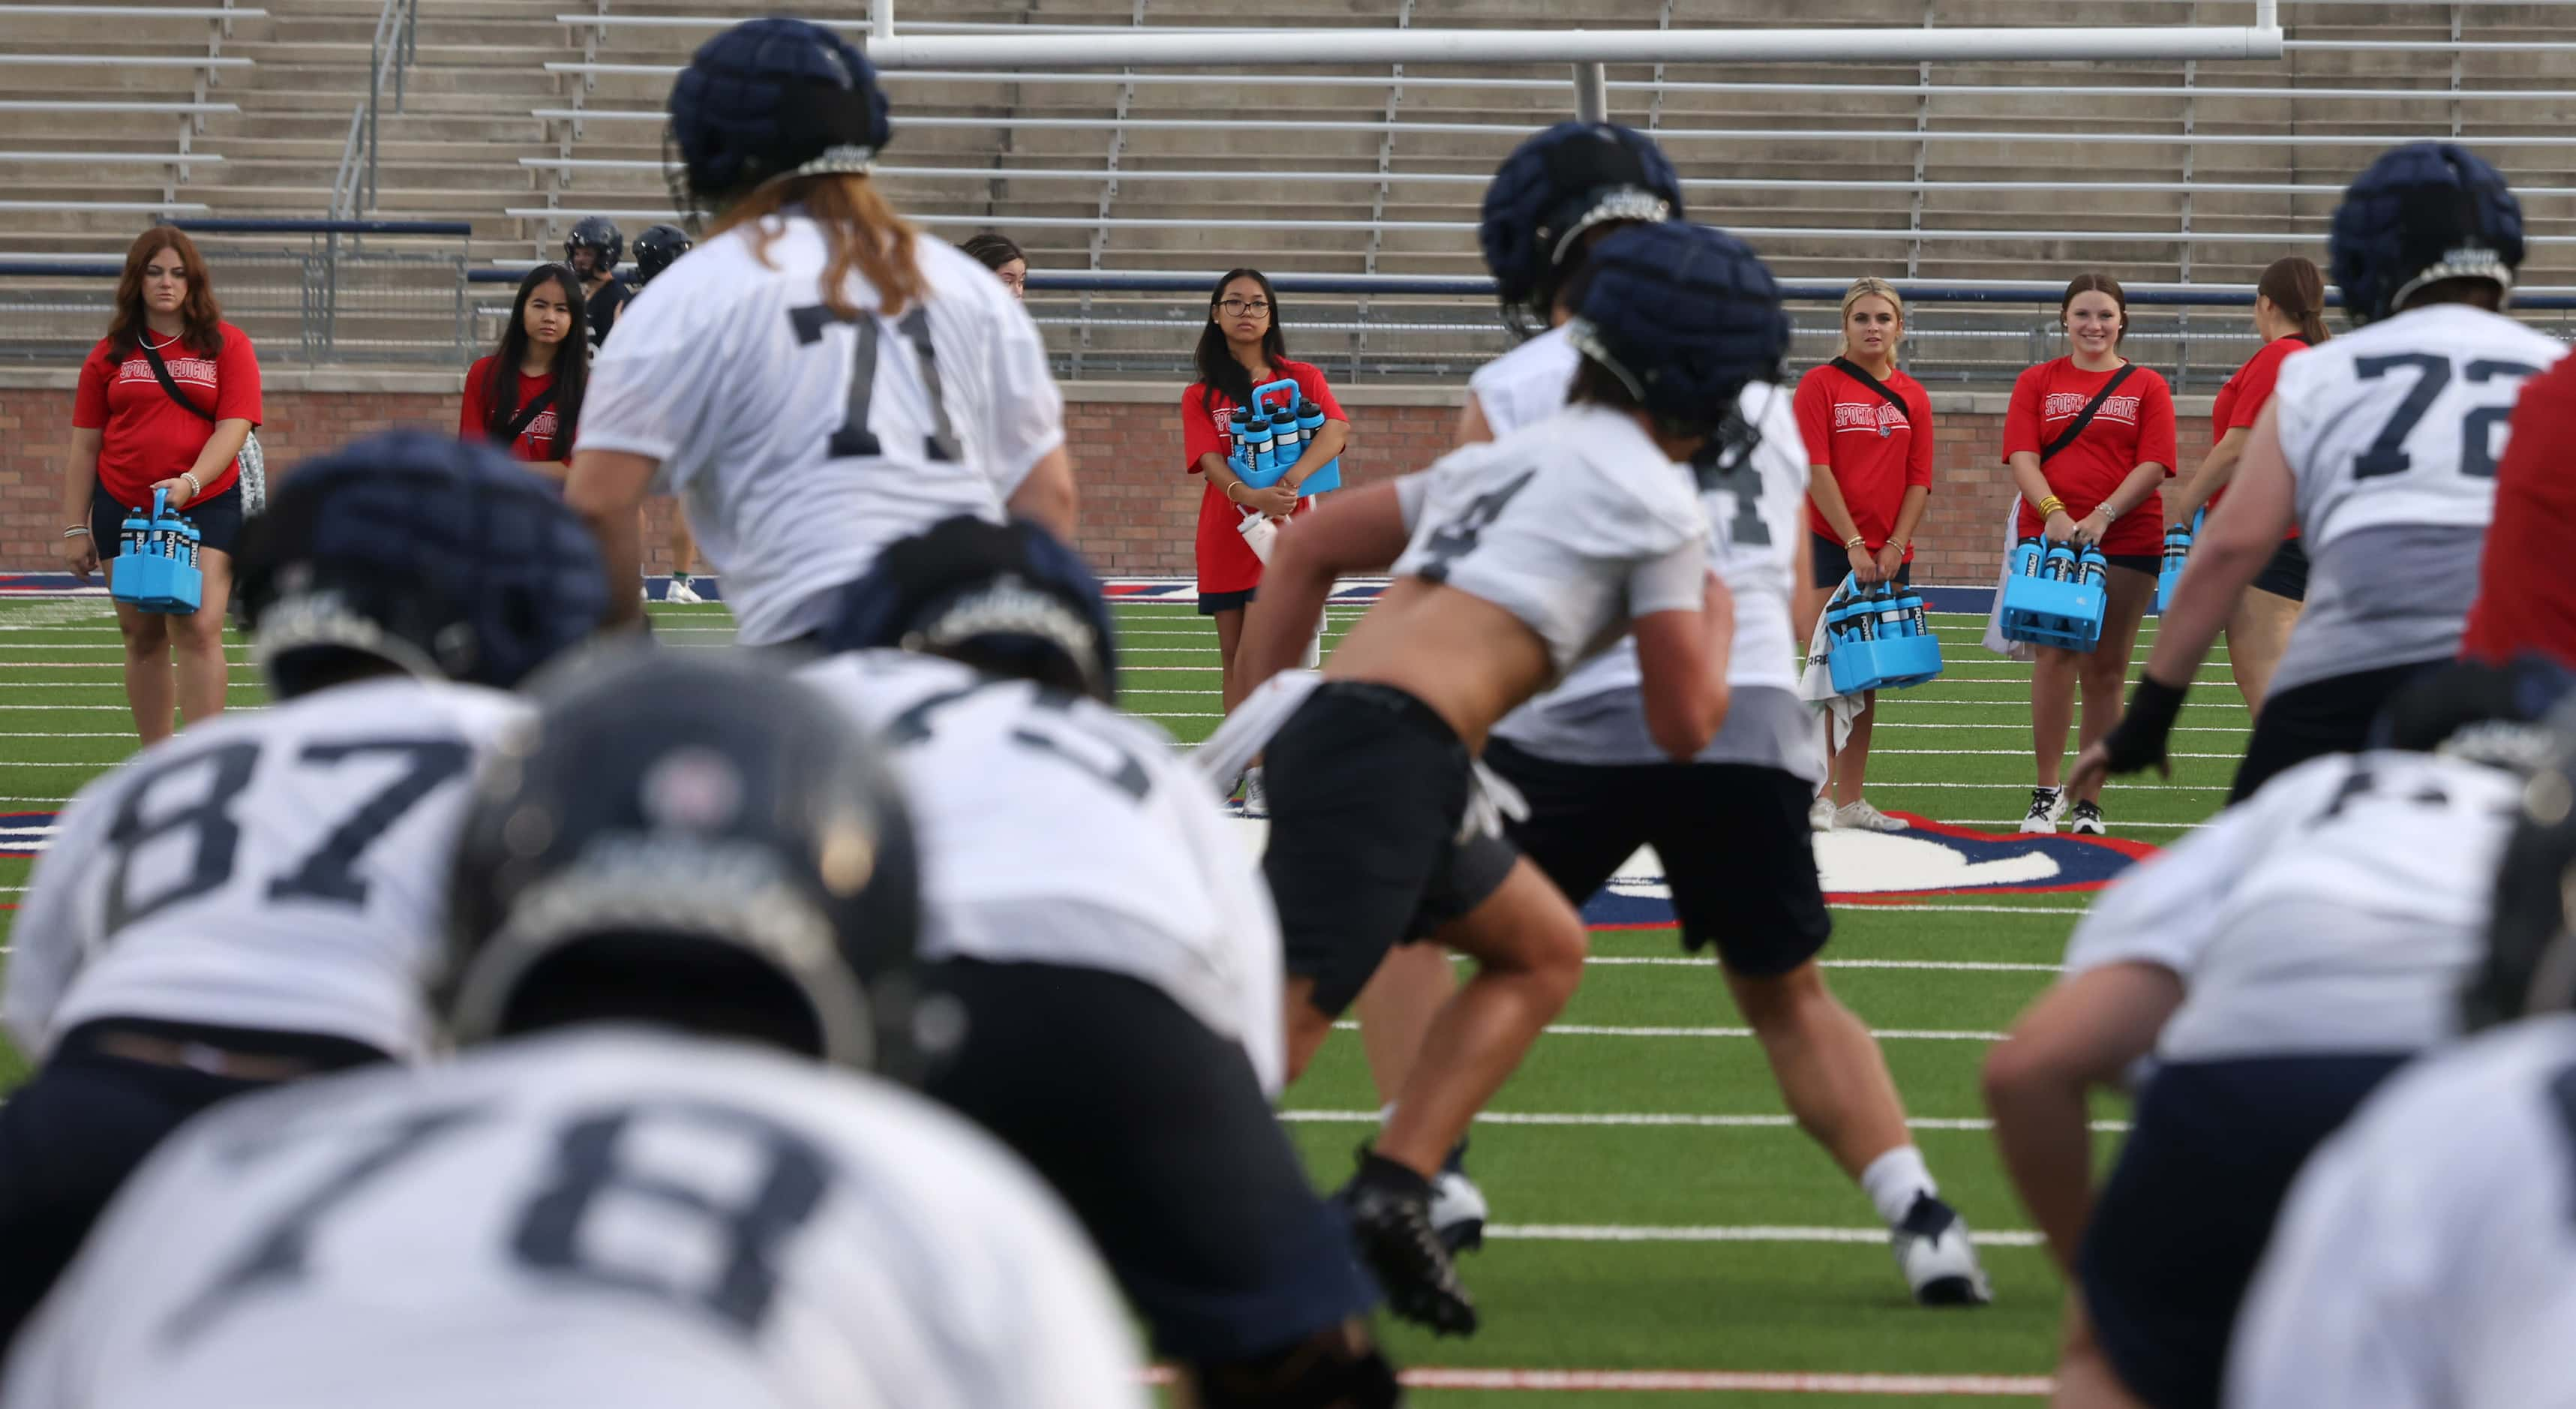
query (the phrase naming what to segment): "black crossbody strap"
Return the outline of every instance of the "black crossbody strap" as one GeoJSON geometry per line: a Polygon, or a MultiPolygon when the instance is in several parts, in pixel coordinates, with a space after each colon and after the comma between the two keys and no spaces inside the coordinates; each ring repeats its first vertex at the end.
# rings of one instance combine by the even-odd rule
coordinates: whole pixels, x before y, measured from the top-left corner
{"type": "Polygon", "coordinates": [[[146,356],[158,382],[170,399],[199,417],[213,424],[219,420],[213,413],[199,406],[181,391],[158,352],[144,339],[138,337],[138,344],[146,356]]]}
{"type": "Polygon", "coordinates": [[[1900,396],[1870,373],[1845,357],[1837,356],[1828,364],[1869,388],[1907,418],[1910,425],[1911,408],[1900,396]]]}
{"type": "Polygon", "coordinates": [[[549,385],[520,409],[509,423],[505,432],[494,437],[496,443],[505,447],[513,445],[526,430],[555,400],[556,386],[549,385]]]}
{"type": "Polygon", "coordinates": [[[2095,417],[2107,400],[2137,367],[2135,363],[2123,365],[2086,404],[2073,422],[2038,453],[2042,463],[2072,444],[2095,417]]]}

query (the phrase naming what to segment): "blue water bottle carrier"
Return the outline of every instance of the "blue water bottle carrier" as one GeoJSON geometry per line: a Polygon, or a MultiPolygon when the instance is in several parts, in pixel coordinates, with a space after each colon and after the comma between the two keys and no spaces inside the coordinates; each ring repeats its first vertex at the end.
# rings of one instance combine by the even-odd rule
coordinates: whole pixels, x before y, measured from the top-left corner
{"type": "Polygon", "coordinates": [[[2204,523],[2207,510],[2203,509],[2196,512],[2189,526],[2178,524],[2166,531],[2158,579],[2152,607],[2158,615],[2164,612],[2185,568],[2191,546],[2204,523]]]}
{"type": "MultiPolygon", "coordinates": [[[[1276,448],[1266,460],[1257,455],[1244,439],[1245,422],[1234,421],[1238,441],[1229,459],[1238,476],[1254,488],[1268,488],[1297,464],[1320,430],[1325,418],[1314,403],[1302,401],[1298,384],[1292,379],[1281,379],[1254,389],[1249,419],[1270,429],[1265,439],[1276,448]]],[[[1302,477],[1297,489],[1301,498],[1341,487],[1339,456],[1302,477]]]]}
{"type": "Polygon", "coordinates": [[[141,611],[171,614],[193,614],[201,603],[202,576],[198,561],[201,537],[192,522],[167,507],[168,491],[156,489],[148,518],[138,508],[123,522],[121,548],[111,571],[112,597],[141,611]]]}
{"type": "Polygon", "coordinates": [[[2012,573],[2004,581],[2000,615],[2002,633],[2008,640],[2089,653],[2098,644],[2107,601],[2107,561],[2096,546],[2044,542],[2037,538],[2025,538],[2015,547],[2012,573]]]}
{"type": "Polygon", "coordinates": [[[1876,690],[1909,688],[1937,678],[1944,668],[1937,637],[1931,632],[1921,596],[1910,588],[1897,588],[1885,581],[1864,592],[1849,573],[1828,606],[1828,667],[1834,691],[1841,696],[1876,690]]]}

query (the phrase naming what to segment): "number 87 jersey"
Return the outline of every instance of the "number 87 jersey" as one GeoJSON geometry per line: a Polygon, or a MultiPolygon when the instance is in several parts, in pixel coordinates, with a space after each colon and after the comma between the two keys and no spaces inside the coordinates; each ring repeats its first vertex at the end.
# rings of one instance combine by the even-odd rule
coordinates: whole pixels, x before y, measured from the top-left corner
{"type": "Polygon", "coordinates": [[[228,713],[148,750],[86,788],[66,806],[56,838],[40,860],[15,928],[0,1017],[28,1057],[41,1059],[64,1034],[95,1018],[133,1018],[347,1038],[406,1061],[425,1055],[429,1035],[421,988],[442,938],[448,858],[472,769],[525,708],[507,694],[476,686],[391,677],[321,690],[267,710],[228,713]]]}
{"type": "Polygon", "coordinates": [[[812,219],[792,213],[761,222],[763,245],[749,226],[725,232],[674,265],[625,313],[593,368],[580,419],[578,450],[630,453],[659,463],[653,490],[681,496],[701,547],[718,569],[744,645],[777,644],[818,629],[830,612],[829,589],[863,576],[884,546],[962,512],[1001,522],[1005,504],[1042,458],[1063,445],[1062,404],[1034,325],[983,265],[936,239],[915,241],[923,293],[892,318],[862,275],[850,273],[844,291],[857,316],[837,315],[822,298],[826,243],[812,219]]]}

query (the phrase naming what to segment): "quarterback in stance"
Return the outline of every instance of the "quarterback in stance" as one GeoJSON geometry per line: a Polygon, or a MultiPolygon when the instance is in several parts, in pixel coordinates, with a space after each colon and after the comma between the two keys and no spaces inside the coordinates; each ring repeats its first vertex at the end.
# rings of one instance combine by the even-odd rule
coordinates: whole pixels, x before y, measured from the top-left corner
{"type": "Polygon", "coordinates": [[[2567,673],[2535,659],[2504,667],[2460,665],[2424,678],[2393,699],[2371,750],[2308,760],[2119,881],[2095,904],[2069,943],[2066,977],[2035,1004],[1986,1060],[1985,1091],[2007,1170],[2073,1286],[2058,1380],[2062,1404],[2177,1409],[2218,1404],[2232,1323],[2290,1181],[2310,1154],[2393,1070],[2459,1032],[2457,993],[2482,954],[2496,867],[2526,778],[2544,761],[2549,734],[2538,722],[2568,689],[2567,673]],[[2133,1127],[2106,1184],[2092,1187],[2088,1090],[2139,1084],[2133,1127]]]}
{"type": "MultiPolygon", "coordinates": [[[[719,574],[746,646],[810,639],[829,618],[833,589],[861,577],[883,546],[961,512],[1001,521],[1008,511],[1068,535],[1075,505],[1058,392],[1027,313],[981,264],[940,240],[922,238],[888,206],[865,173],[893,132],[887,102],[865,57],[830,30],[798,20],[772,17],[738,25],[704,44],[674,85],[669,105],[682,205],[714,212],[705,240],[652,281],[595,363],[565,495],[599,535],[613,582],[638,581],[641,556],[636,508],[650,492],[675,494],[719,574]]],[[[631,621],[642,605],[621,595],[612,610],[631,621]]]]}
{"type": "Polygon", "coordinates": [[[1113,1292],[1053,1196],[987,1136],[888,1082],[835,1068],[915,1068],[916,863],[899,794],[877,751],[824,700],[752,659],[627,651],[565,670],[479,778],[457,847],[441,1003],[463,1058],[438,1068],[352,1075],[234,1104],[175,1138],[139,1177],[13,1355],[1,1401],[15,1409],[191,1403],[451,1409],[466,1404],[1143,1409],[1142,1382],[1113,1292]]]}
{"type": "Polygon", "coordinates": [[[1096,580],[1077,556],[1033,524],[995,525],[964,516],[888,547],[869,576],[848,589],[825,646],[836,653],[801,674],[887,742],[910,799],[923,859],[923,986],[958,1009],[964,1039],[929,1065],[923,1088],[1009,1142],[1067,1197],[1153,1332],[1156,1350],[1182,1364],[1192,1402],[1210,1409],[1368,1409],[1397,1402],[1397,1386],[1364,1321],[1378,1294],[1351,1254],[1345,1221],[1316,1195],[1270,1104],[1282,1085],[1281,960],[1277,923],[1258,869],[1159,727],[1116,712],[1117,666],[1110,617],[1096,580]]]}
{"type": "Polygon", "coordinates": [[[1195,760],[1204,773],[1266,746],[1274,780],[1265,872],[1280,910],[1289,979],[1285,1016],[1290,1077],[1301,1071],[1392,946],[1429,937],[1479,959],[1479,970],[1433,1021],[1388,1121],[1345,1192],[1358,1242],[1398,1313],[1449,1333],[1473,1332],[1476,1313],[1429,1218],[1430,1178],[1579,982],[1587,935],[1567,900],[1503,840],[1494,814],[1513,804],[1476,764],[1494,721],[1633,629],[1638,638],[1648,730],[1665,755],[1685,759],[1705,745],[1726,712],[1725,659],[1734,621],[1724,585],[1708,573],[1705,524],[1688,462],[1710,449],[1742,386],[1775,368],[1788,332],[1769,271],[1739,242],[1716,231],[1666,223],[1619,231],[1595,248],[1570,335],[1582,355],[1567,411],[1495,444],[1456,451],[1427,470],[1340,501],[1282,540],[1244,638],[1254,682],[1290,667],[1336,575],[1391,569],[1392,582],[1317,675],[1297,672],[1248,700],[1195,760]]]}
{"type": "Polygon", "coordinates": [[[2494,511],[2497,462],[2520,387],[2566,354],[2565,345],[2500,314],[2525,250],[2521,207],[2496,170],[2460,146],[2425,141],[2387,151],[2352,183],[2334,217],[2329,243],[2331,269],[2357,331],[2283,362],[2275,395],[2254,427],[2229,494],[2198,539],[2121,724],[2081,757],[2068,787],[2165,763],[2167,741],[2194,673],[2240,597],[2295,523],[2313,560],[2305,607],[2269,686],[2232,793],[2241,802],[2275,775],[2315,755],[2358,749],[2381,706],[2411,679],[2457,655],[2479,580],[2481,547],[2494,511]]]}
{"type": "Polygon", "coordinates": [[[438,953],[446,899],[445,863],[472,769],[523,707],[503,691],[599,627],[606,589],[589,535],[543,482],[495,448],[419,432],[389,432],[298,467],[242,540],[239,593],[276,706],[229,715],[148,749],[85,789],[63,811],[61,835],[35,870],[0,1003],[11,1039],[42,1067],[0,1110],[0,1344],[32,1309],[123,1180],[166,1134],[215,1101],[274,1083],[382,1060],[419,1061],[433,1045],[421,989],[438,953]]]}

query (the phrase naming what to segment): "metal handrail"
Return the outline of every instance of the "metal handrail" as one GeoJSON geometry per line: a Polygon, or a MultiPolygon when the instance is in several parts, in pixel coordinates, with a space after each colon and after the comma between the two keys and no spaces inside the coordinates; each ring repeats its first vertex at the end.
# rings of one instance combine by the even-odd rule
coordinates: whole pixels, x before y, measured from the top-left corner
{"type": "Polygon", "coordinates": [[[371,44],[367,99],[354,108],[339,170],[334,179],[329,214],[344,220],[374,208],[378,190],[381,98],[387,78],[391,77],[397,114],[405,109],[407,68],[416,54],[417,0],[385,0],[371,44]]]}

